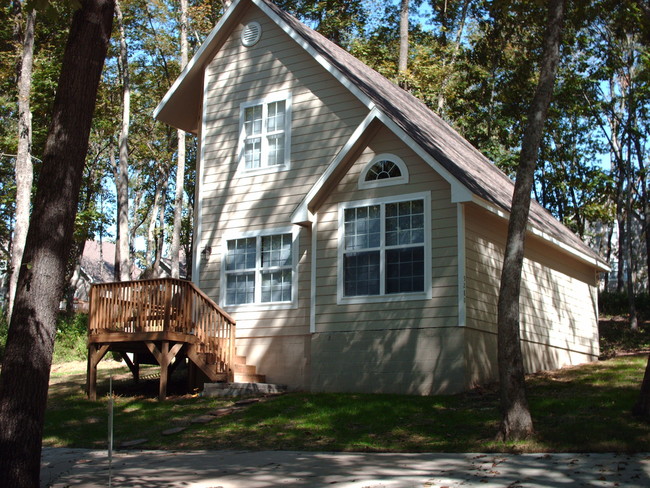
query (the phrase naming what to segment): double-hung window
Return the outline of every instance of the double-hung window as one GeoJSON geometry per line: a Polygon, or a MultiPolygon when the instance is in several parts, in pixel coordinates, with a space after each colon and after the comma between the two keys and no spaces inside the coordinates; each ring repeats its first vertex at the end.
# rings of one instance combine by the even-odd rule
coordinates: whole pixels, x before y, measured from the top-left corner
{"type": "Polygon", "coordinates": [[[383,299],[393,297],[414,298],[426,298],[430,296],[431,241],[430,236],[430,198],[428,193],[423,193],[399,197],[342,204],[339,211],[340,225],[339,263],[339,299],[343,301],[373,301],[373,297],[383,299]]]}
{"type": "Polygon", "coordinates": [[[264,172],[284,169],[288,166],[290,141],[290,98],[288,94],[283,94],[275,97],[242,104],[241,109],[240,164],[240,171],[247,172],[264,172]]]}
{"type": "Polygon", "coordinates": [[[293,302],[295,289],[294,281],[295,275],[295,263],[294,234],[290,231],[252,236],[245,236],[225,240],[223,267],[223,285],[225,304],[231,306],[249,304],[289,304],[293,302]]]}

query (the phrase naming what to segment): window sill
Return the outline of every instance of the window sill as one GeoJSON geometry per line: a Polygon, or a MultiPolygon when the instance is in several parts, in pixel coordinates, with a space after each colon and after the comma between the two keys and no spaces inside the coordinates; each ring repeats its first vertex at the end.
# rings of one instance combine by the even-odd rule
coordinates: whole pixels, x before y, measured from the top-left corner
{"type": "Polygon", "coordinates": [[[291,302],[276,302],[274,303],[258,303],[256,304],[252,303],[237,305],[227,305],[223,307],[225,311],[230,312],[244,312],[267,311],[280,310],[297,309],[297,303],[291,302]]]}
{"type": "Polygon", "coordinates": [[[269,174],[287,171],[290,169],[288,164],[284,164],[282,165],[278,165],[260,168],[254,169],[244,169],[240,168],[237,172],[237,176],[241,178],[253,176],[269,174]]]}
{"type": "Polygon", "coordinates": [[[376,303],[396,302],[420,300],[429,300],[433,297],[431,293],[421,292],[415,293],[408,293],[384,295],[355,296],[351,297],[337,297],[337,305],[355,304],[376,303]]]}

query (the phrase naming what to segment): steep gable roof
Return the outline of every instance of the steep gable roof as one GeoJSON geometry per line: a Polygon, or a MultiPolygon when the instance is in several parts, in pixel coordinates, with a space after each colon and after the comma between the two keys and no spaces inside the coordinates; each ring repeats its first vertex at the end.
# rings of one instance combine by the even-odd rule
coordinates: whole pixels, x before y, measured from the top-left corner
{"type": "MultiPolygon", "coordinates": [[[[175,95],[177,104],[184,106],[186,115],[188,106],[178,100],[193,91],[195,96],[202,96],[202,89],[198,88],[196,82],[198,78],[202,79],[202,69],[212,58],[227,30],[226,25],[242,15],[243,5],[255,4],[301,45],[371,110],[375,108],[388,118],[473,195],[472,201],[501,215],[509,213],[514,185],[510,179],[448,124],[417,98],[400,88],[341,48],[279,8],[268,0],[235,0],[156,110],[154,116],[172,125],[178,126],[166,105],[175,95]]],[[[581,257],[602,269],[608,269],[604,261],[579,238],[536,202],[531,201],[529,224],[534,232],[570,252],[577,252],[581,257]]]]}

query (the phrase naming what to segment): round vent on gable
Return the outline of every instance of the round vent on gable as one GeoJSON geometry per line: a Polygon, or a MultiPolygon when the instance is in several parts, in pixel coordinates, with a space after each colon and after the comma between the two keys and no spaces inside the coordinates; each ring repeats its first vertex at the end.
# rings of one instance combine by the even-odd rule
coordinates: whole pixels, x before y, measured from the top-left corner
{"type": "Polygon", "coordinates": [[[261,25],[257,22],[254,21],[247,24],[243,29],[241,33],[241,41],[244,46],[250,47],[256,44],[259,40],[261,36],[262,30],[261,25]]]}

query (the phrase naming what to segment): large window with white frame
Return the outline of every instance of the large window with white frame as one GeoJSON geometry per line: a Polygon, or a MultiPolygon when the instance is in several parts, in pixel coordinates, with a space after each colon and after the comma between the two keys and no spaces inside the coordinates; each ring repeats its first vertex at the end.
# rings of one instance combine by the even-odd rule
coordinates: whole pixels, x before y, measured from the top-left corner
{"type": "Polygon", "coordinates": [[[339,282],[338,291],[339,301],[346,302],[376,301],[393,298],[416,299],[430,298],[431,240],[430,193],[421,193],[340,204],[339,212],[339,282]]]}
{"type": "Polygon", "coordinates": [[[239,167],[239,172],[269,172],[287,169],[289,164],[291,115],[291,98],[289,93],[281,93],[265,99],[242,103],[240,113],[240,145],[239,152],[240,156],[239,167]]]}
{"type": "Polygon", "coordinates": [[[224,239],[222,270],[222,299],[226,306],[236,306],[262,304],[291,304],[295,301],[296,282],[296,268],[297,234],[290,229],[281,230],[257,234],[246,234],[224,239]]]}

